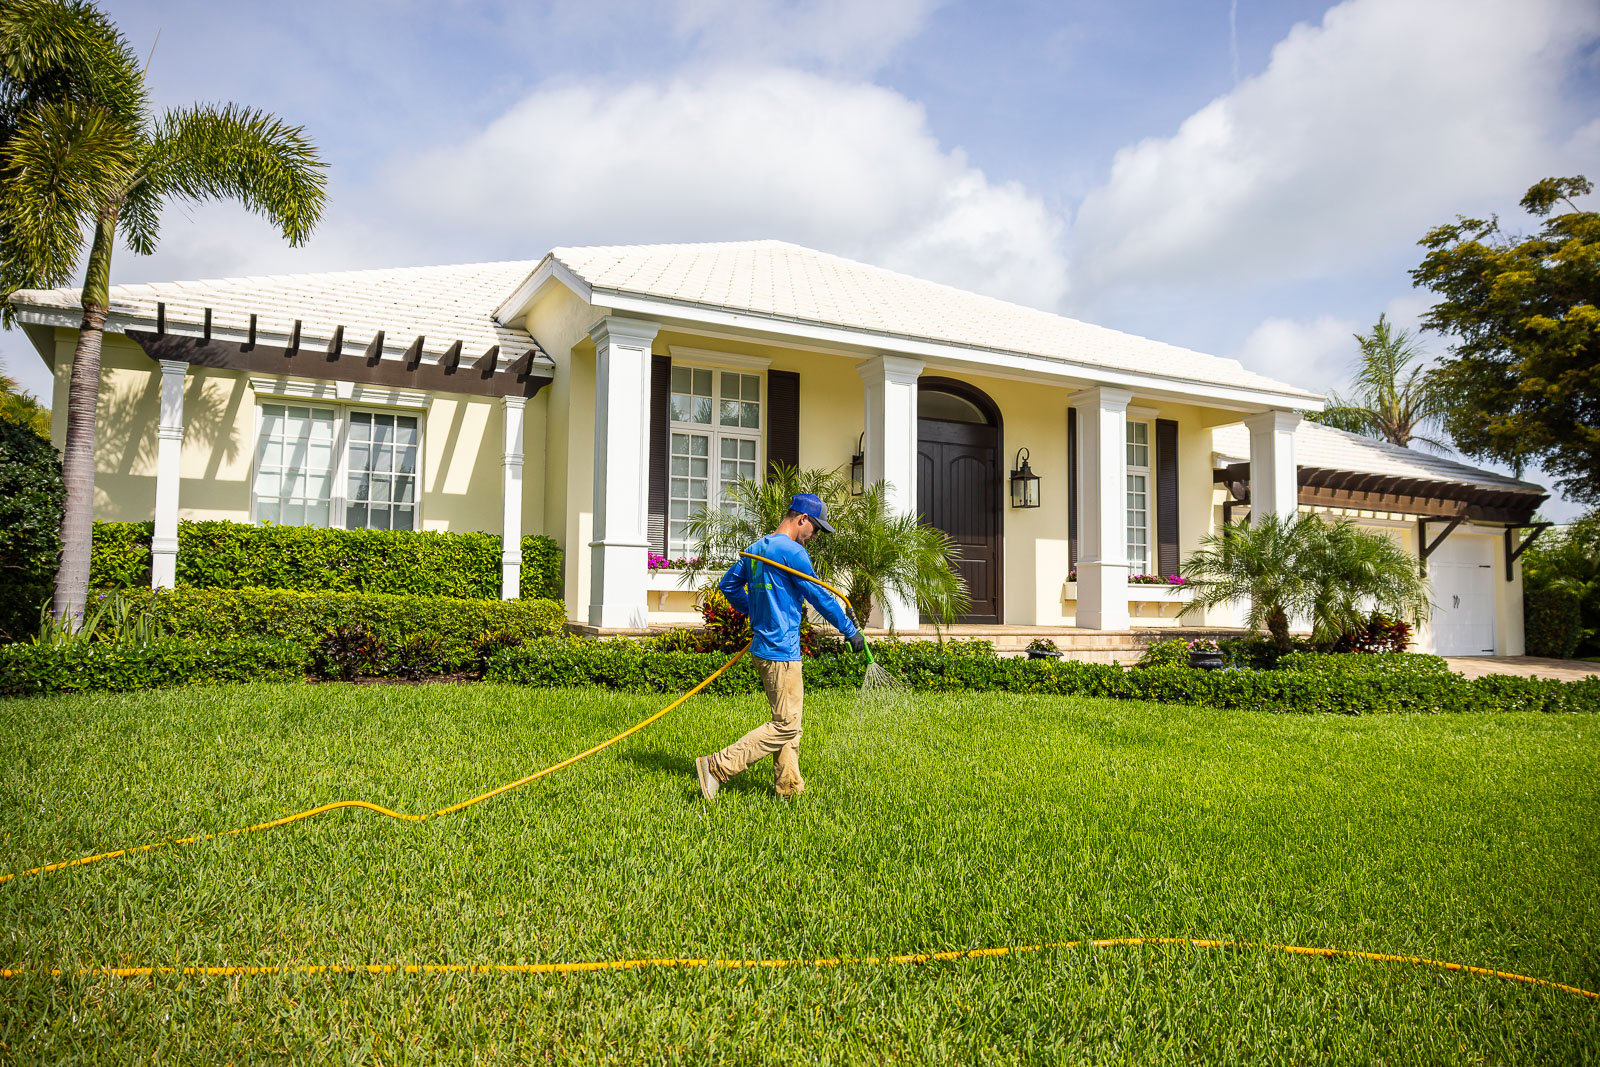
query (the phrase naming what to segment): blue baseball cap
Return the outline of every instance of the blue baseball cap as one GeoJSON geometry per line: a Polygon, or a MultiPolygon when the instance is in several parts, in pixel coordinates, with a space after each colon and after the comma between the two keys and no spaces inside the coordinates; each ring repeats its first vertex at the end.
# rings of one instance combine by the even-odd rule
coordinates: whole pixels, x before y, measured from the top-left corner
{"type": "Polygon", "coordinates": [[[805,515],[812,520],[817,527],[824,532],[833,533],[834,529],[827,520],[827,506],[817,495],[808,493],[798,493],[793,496],[789,506],[790,510],[805,515]]]}

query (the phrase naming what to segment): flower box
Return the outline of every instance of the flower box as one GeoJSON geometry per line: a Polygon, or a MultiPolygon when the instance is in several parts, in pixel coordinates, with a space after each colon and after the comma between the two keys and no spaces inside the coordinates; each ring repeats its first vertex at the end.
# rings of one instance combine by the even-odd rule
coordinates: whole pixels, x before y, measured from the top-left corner
{"type": "Polygon", "coordinates": [[[709,575],[703,574],[699,583],[691,578],[691,572],[686,569],[670,568],[663,568],[646,572],[646,590],[650,592],[694,592],[709,575]]]}
{"type": "MultiPolygon", "coordinates": [[[[1128,588],[1128,603],[1155,603],[1159,604],[1186,603],[1193,599],[1193,590],[1190,586],[1178,585],[1130,584],[1128,588]]],[[[1062,599],[1068,601],[1077,601],[1077,581],[1064,582],[1062,599]]]]}

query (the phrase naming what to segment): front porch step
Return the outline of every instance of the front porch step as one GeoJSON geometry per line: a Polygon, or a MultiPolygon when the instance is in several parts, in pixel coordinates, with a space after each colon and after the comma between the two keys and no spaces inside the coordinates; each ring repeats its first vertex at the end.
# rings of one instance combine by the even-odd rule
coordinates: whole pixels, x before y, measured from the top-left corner
{"type": "MultiPolygon", "coordinates": [[[[1203,638],[1219,639],[1242,636],[1250,632],[1244,629],[1217,627],[1157,627],[1112,631],[1067,627],[992,625],[958,625],[937,630],[930,626],[892,632],[871,627],[864,631],[869,640],[896,639],[905,641],[988,640],[1001,657],[1025,656],[1027,647],[1034,639],[1045,638],[1053,641],[1065,659],[1095,663],[1135,663],[1151,644],[1167,640],[1203,638]]],[[[569,622],[569,631],[587,637],[640,637],[656,635],[677,628],[698,628],[658,625],[643,629],[603,629],[569,622]]]]}

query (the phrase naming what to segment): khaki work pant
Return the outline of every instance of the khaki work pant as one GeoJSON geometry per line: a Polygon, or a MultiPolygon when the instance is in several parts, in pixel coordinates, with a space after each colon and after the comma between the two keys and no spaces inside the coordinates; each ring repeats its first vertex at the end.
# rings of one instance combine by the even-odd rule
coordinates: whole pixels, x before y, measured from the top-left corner
{"type": "Polygon", "coordinates": [[[771,720],[753,729],[737,741],[710,757],[711,770],[720,782],[725,782],[770,755],[774,758],[775,790],[779,795],[794,796],[804,791],[805,786],[799,770],[798,757],[802,732],[803,695],[802,664],[798,661],[770,661],[752,656],[771,707],[771,720]]]}

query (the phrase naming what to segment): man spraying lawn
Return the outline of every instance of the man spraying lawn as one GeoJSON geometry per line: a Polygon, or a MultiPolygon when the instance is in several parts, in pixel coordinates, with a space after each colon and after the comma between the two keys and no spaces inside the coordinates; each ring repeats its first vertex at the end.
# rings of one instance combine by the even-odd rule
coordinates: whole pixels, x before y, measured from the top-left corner
{"type": "Polygon", "coordinates": [[[764,563],[763,558],[812,576],[815,572],[804,546],[818,531],[832,533],[825,503],[815,494],[796,493],[776,531],[756,541],[723,577],[718,587],[733,609],[749,616],[752,629],[751,651],[771,709],[771,718],[719,752],[696,758],[696,771],[704,799],[713,800],[721,784],[770,755],[774,757],[775,789],[779,796],[794,797],[805,791],[798,760],[802,726],[803,689],[799,632],[803,599],[844,635],[855,652],[865,648],[864,637],[837,600],[810,582],[764,563]]]}

